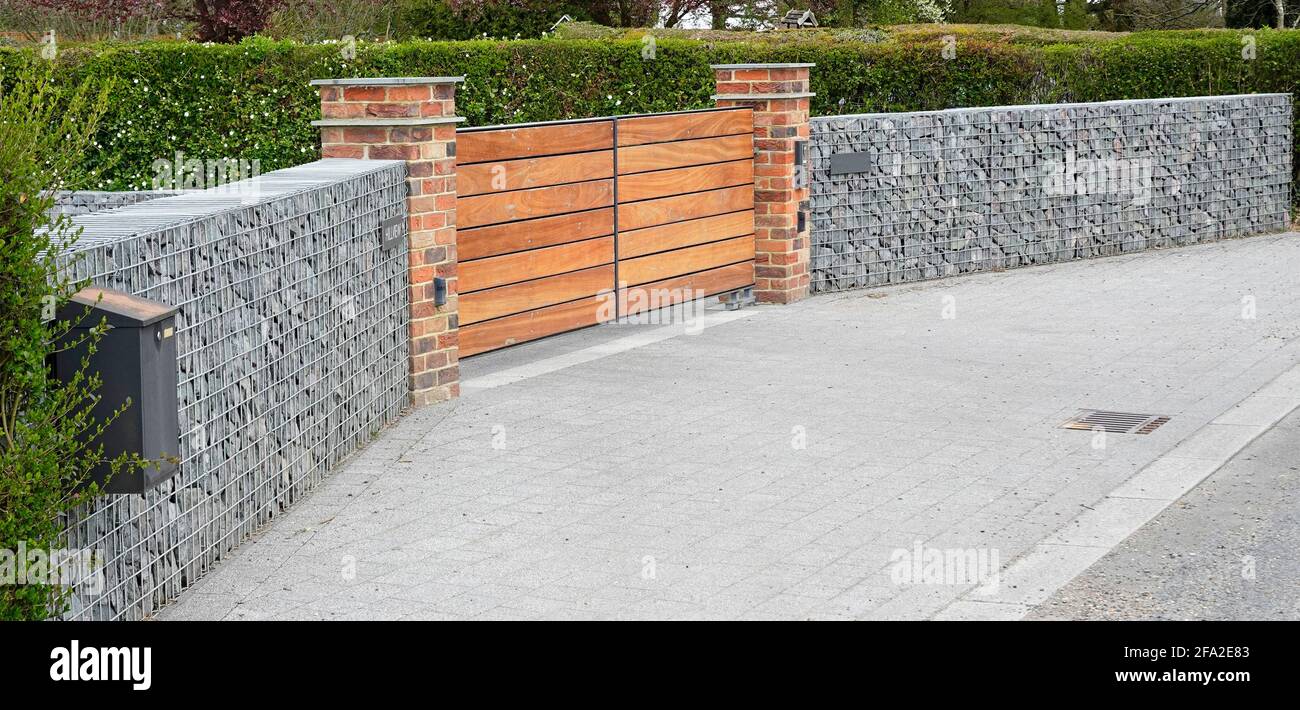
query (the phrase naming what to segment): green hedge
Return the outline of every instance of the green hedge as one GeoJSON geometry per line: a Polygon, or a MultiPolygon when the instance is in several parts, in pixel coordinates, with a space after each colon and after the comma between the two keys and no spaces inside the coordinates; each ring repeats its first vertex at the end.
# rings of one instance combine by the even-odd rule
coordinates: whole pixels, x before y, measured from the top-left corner
{"type": "MultiPolygon", "coordinates": [[[[187,157],[260,159],[263,172],[310,161],[317,155],[317,131],[309,123],[320,114],[310,79],[347,76],[466,75],[457,99],[459,113],[475,125],[710,107],[713,84],[710,62],[813,61],[814,114],[938,109],[951,107],[1263,92],[1296,92],[1300,84],[1300,31],[1256,31],[1256,60],[1243,61],[1241,33],[1236,31],[1140,33],[1097,41],[1036,45],[992,41],[981,35],[959,33],[955,60],[943,60],[939,35],[902,42],[799,41],[782,44],[659,39],[654,62],[642,60],[643,42],[634,39],[417,42],[361,45],[355,60],[344,61],[337,45],[303,45],[259,39],[227,46],[173,42],[83,47],[64,51],[58,60],[62,79],[69,88],[83,78],[116,82],[112,105],[100,131],[96,153],[86,161],[101,170],[100,177],[82,188],[125,189],[148,187],[154,161],[183,151],[187,157]]],[[[0,69],[11,77],[13,65],[39,60],[30,51],[0,50],[0,69]]]]}

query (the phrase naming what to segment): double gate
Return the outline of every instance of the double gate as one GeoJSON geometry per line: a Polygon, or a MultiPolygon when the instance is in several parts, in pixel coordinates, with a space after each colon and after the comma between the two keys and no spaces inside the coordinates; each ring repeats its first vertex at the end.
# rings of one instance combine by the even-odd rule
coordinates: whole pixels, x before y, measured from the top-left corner
{"type": "Polygon", "coordinates": [[[460,354],[468,356],[700,297],[746,288],[754,284],[753,132],[751,108],[738,108],[462,129],[457,136],[457,217],[460,354]]]}

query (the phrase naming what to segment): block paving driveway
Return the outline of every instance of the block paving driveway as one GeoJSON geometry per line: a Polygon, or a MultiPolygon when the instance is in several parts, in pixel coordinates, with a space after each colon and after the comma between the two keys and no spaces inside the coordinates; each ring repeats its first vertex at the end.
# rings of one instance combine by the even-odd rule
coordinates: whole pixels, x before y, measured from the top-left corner
{"type": "Polygon", "coordinates": [[[417,410],[398,422],[158,615],[164,619],[322,619],[929,618],[974,585],[894,583],[892,553],[913,548],[994,550],[1005,567],[1195,430],[1300,361],[1300,235],[1286,234],[810,298],[793,306],[759,306],[726,323],[625,349],[610,344],[671,326],[607,325],[463,362],[466,394],[458,401],[417,410]],[[1092,433],[1059,428],[1080,407],[1163,414],[1173,418],[1149,436],[1110,434],[1099,449],[1092,433]],[[488,388],[492,374],[577,351],[588,353],[578,364],[488,388]]]}

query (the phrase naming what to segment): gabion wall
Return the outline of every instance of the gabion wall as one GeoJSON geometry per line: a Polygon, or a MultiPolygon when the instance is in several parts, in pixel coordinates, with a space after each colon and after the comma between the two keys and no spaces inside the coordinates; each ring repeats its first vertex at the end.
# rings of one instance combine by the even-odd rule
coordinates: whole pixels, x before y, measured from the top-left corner
{"type": "Polygon", "coordinates": [[[179,191],[158,191],[137,191],[121,192],[99,191],[65,191],[57,193],[51,213],[74,216],[114,209],[168,196],[179,194],[179,191]]]}
{"type": "Polygon", "coordinates": [[[70,619],[139,619],[174,597],[246,537],[320,481],[323,474],[397,416],[407,401],[408,314],[405,164],[391,161],[326,160],[257,177],[254,191],[235,194],[220,189],[194,192],[73,219],[85,229],[70,267],[94,283],[179,306],[177,341],[181,467],[174,478],[144,496],[104,496],[70,524],[71,547],[100,551],[106,562],[107,590],[100,595],[75,597],[70,619]],[[398,216],[399,242],[381,246],[380,222],[398,216]]]}
{"type": "Polygon", "coordinates": [[[1286,229],[1291,171],[1291,99],[1289,94],[1255,95],[963,109],[932,112],[835,116],[812,119],[810,144],[811,290],[830,291],[1143,250],[1286,229]]]}

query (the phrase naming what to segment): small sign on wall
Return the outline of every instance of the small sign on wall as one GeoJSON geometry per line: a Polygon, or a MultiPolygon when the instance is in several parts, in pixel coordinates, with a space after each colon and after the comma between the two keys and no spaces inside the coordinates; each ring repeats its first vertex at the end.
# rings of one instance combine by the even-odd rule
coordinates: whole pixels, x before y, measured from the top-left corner
{"type": "Polygon", "coordinates": [[[406,233],[404,228],[406,220],[405,216],[400,215],[381,220],[380,227],[381,248],[386,251],[390,251],[400,246],[406,233]]]}
{"type": "Polygon", "coordinates": [[[871,170],[871,161],[870,154],[865,152],[857,152],[855,153],[844,153],[832,155],[830,161],[830,174],[835,175],[865,172],[871,170]]]}

